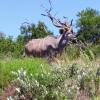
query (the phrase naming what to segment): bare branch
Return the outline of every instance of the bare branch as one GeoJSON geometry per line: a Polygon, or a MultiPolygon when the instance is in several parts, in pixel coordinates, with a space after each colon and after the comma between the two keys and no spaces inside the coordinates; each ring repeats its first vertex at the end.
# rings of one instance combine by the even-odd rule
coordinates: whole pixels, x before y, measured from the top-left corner
{"type": "Polygon", "coordinates": [[[71,27],[72,25],[73,19],[72,18],[70,25],[71,27]]]}

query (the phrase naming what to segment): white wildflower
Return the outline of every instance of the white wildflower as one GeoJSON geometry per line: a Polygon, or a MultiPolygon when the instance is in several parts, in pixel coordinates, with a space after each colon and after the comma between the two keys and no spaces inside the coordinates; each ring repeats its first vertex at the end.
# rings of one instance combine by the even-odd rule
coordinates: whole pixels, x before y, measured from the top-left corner
{"type": "Polygon", "coordinates": [[[77,78],[79,79],[77,80],[79,80],[83,79],[82,78],[81,74],[80,76],[79,74],[77,78]]]}
{"type": "Polygon", "coordinates": [[[88,71],[91,72],[92,70],[92,68],[89,68],[88,71]]]}
{"type": "Polygon", "coordinates": [[[74,85],[70,88],[74,89],[76,87],[74,85]]]}
{"type": "Polygon", "coordinates": [[[24,95],[20,96],[24,99],[25,99],[25,96],[24,95]]]}
{"type": "Polygon", "coordinates": [[[43,64],[42,64],[39,66],[43,67],[43,64]]]}
{"type": "Polygon", "coordinates": [[[68,89],[68,93],[72,92],[70,91],[72,90],[68,89]]]}
{"type": "Polygon", "coordinates": [[[11,72],[12,74],[17,76],[17,73],[13,71],[11,72]]]}
{"type": "Polygon", "coordinates": [[[11,96],[6,99],[8,100],[14,100],[11,96]]]}
{"type": "Polygon", "coordinates": [[[18,74],[20,74],[20,72],[22,71],[18,70],[18,74]]]}
{"type": "Polygon", "coordinates": [[[36,98],[34,98],[34,100],[39,100],[36,98]]]}
{"type": "Polygon", "coordinates": [[[44,76],[42,73],[41,75],[42,79],[44,76]]]}
{"type": "Polygon", "coordinates": [[[45,94],[48,94],[48,91],[46,89],[45,94]]]}
{"type": "Polygon", "coordinates": [[[31,85],[29,82],[28,84],[29,88],[31,85]]]}
{"type": "Polygon", "coordinates": [[[77,90],[79,90],[81,88],[77,86],[77,90]]]}
{"type": "Polygon", "coordinates": [[[49,71],[48,74],[49,75],[50,75],[49,71]]]}
{"type": "Polygon", "coordinates": [[[20,80],[20,77],[18,77],[17,80],[20,80]]]}
{"type": "Polygon", "coordinates": [[[86,73],[85,72],[82,73],[84,77],[85,75],[86,77],[86,73]]]}
{"type": "Polygon", "coordinates": [[[16,88],[16,90],[19,94],[20,92],[20,88],[16,88]]]}
{"type": "Polygon", "coordinates": [[[55,94],[58,95],[58,91],[55,91],[55,94]]]}
{"type": "Polygon", "coordinates": [[[31,76],[33,76],[32,72],[30,75],[31,76]]]}
{"type": "Polygon", "coordinates": [[[60,86],[58,86],[58,89],[60,89],[60,86]]]}
{"type": "Polygon", "coordinates": [[[39,88],[39,83],[36,79],[35,82],[36,84],[39,88]]]}
{"type": "Polygon", "coordinates": [[[23,75],[26,76],[26,71],[25,72],[24,70],[23,75]]]}
{"type": "Polygon", "coordinates": [[[77,73],[80,73],[80,70],[77,70],[77,73]]]}

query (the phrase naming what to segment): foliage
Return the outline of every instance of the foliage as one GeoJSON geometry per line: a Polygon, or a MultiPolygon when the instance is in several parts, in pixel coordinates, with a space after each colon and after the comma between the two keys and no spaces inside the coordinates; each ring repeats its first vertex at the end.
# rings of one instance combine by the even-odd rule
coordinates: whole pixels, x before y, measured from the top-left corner
{"type": "Polygon", "coordinates": [[[44,23],[39,21],[37,25],[33,24],[26,23],[24,24],[20,27],[21,33],[22,34],[24,34],[24,38],[26,42],[27,41],[30,39],[35,38],[39,38],[44,37],[53,33],[49,31],[47,27],[44,23]],[[25,24],[26,24],[26,25],[25,26],[25,24]]]}
{"type": "Polygon", "coordinates": [[[24,40],[24,36],[20,35],[19,35],[16,40],[15,43],[15,49],[13,55],[13,57],[20,58],[18,57],[22,57],[24,45],[25,45],[24,40]]]}
{"type": "MultiPolygon", "coordinates": [[[[39,21],[37,25],[32,23],[33,24],[29,23],[26,23],[28,22],[23,23],[21,27],[20,28],[21,34],[15,39],[17,40],[13,40],[13,38],[12,37],[8,37],[6,38],[4,33],[0,32],[0,58],[5,58],[9,56],[10,57],[16,57],[14,58],[22,57],[22,55],[25,43],[31,39],[36,38],[41,38],[51,34],[54,34],[49,30],[48,29],[44,22],[39,21]]],[[[89,45],[86,50],[82,51],[86,53],[83,53],[89,56],[92,56],[88,58],[91,59],[95,59],[93,58],[98,56],[100,55],[99,50],[100,50],[99,46],[100,38],[100,16],[99,12],[94,9],[88,8],[84,10],[82,10],[82,11],[78,13],[77,27],[79,28],[78,33],[78,35],[77,35],[79,39],[84,40],[88,42],[93,42],[93,46],[90,47],[89,45]],[[94,57],[93,56],[94,53],[94,57]]],[[[74,59],[81,56],[79,55],[82,55],[80,49],[75,47],[74,45],[69,45],[71,46],[67,46],[67,48],[65,52],[65,56],[66,54],[69,58],[70,59],[74,59]]]]}
{"type": "Polygon", "coordinates": [[[62,57],[59,57],[62,59],[67,60],[65,59],[74,60],[79,58],[80,59],[81,58],[87,61],[90,60],[91,60],[91,61],[96,59],[96,58],[100,57],[100,51],[99,53],[100,49],[100,46],[98,45],[91,45],[93,46],[89,45],[88,45],[84,48],[82,48],[78,45],[79,46],[71,44],[70,45],[66,47],[64,53],[63,51],[62,57]]]}
{"type": "Polygon", "coordinates": [[[44,68],[48,73],[48,66],[47,68],[48,65],[46,61],[42,59],[38,58],[33,59],[29,58],[22,58],[24,59],[20,58],[19,59],[17,58],[18,59],[13,58],[9,58],[8,56],[8,58],[6,57],[5,59],[1,59],[0,62],[0,88],[1,88],[7,85],[10,81],[14,79],[14,75],[11,74],[11,71],[17,71],[21,67],[29,73],[31,73],[36,76],[37,75],[40,73],[41,69],[39,66],[42,62],[45,66],[44,67],[44,68]]]}
{"type": "Polygon", "coordinates": [[[78,58],[80,56],[80,52],[82,52],[79,50],[81,49],[72,44],[71,44],[65,48],[65,53],[64,51],[65,56],[66,56],[70,59],[72,60],[78,58]]]}
{"type": "Polygon", "coordinates": [[[83,60],[84,59],[80,58],[82,60],[80,63],[80,60],[75,61],[71,61],[68,63],[65,61],[61,62],[61,60],[58,64],[54,63],[53,62],[51,66],[48,66],[44,63],[46,62],[40,62],[40,59],[29,59],[25,58],[27,59],[20,59],[12,60],[12,62],[7,61],[2,63],[2,61],[0,65],[1,67],[0,69],[2,69],[0,73],[1,79],[0,78],[1,88],[6,82],[6,87],[8,83],[9,85],[9,81],[15,85],[16,89],[16,93],[7,97],[17,100],[22,97],[24,97],[24,100],[29,100],[33,99],[42,100],[68,100],[74,100],[74,99],[78,100],[78,98],[82,98],[84,96],[85,99],[88,98],[92,99],[99,95],[100,89],[100,62],[93,60],[94,61],[83,62],[83,60]],[[21,65],[21,69],[20,67],[21,65]]]}
{"type": "Polygon", "coordinates": [[[13,53],[14,52],[15,44],[12,39],[12,37],[10,37],[6,38],[0,39],[0,53],[6,54],[7,55],[8,54],[9,56],[9,53],[13,53]]]}
{"type": "MultiPolygon", "coordinates": [[[[93,9],[88,8],[82,11],[77,14],[79,18],[77,22],[77,27],[79,28],[78,33],[78,38],[87,42],[91,42],[91,39],[95,41],[92,42],[97,44],[90,45],[89,43],[88,43],[86,48],[82,49],[79,48],[72,44],[71,44],[65,48],[65,52],[63,53],[62,57],[60,57],[57,63],[52,63],[49,66],[46,60],[38,58],[25,58],[21,57],[21,53],[25,44],[29,39],[36,38],[41,38],[46,36],[52,34],[43,22],[38,22],[38,25],[26,23],[24,24],[20,27],[21,33],[14,42],[12,37],[6,37],[5,38],[4,33],[0,32],[0,93],[2,92],[6,94],[7,95],[5,90],[4,88],[8,86],[8,85],[13,86],[10,84],[13,84],[16,93],[12,94],[6,98],[12,100],[12,99],[17,100],[21,99],[25,100],[75,100],[73,99],[78,100],[87,99],[85,98],[92,99],[96,100],[95,99],[99,100],[100,88],[100,48],[99,44],[98,44],[100,41],[99,37],[100,29],[100,16],[99,12],[93,9]],[[14,58],[16,57],[17,59],[14,58]]],[[[11,91],[7,94],[12,93],[12,91],[11,91]]],[[[5,89],[7,90],[9,87],[5,89]]]]}
{"type": "Polygon", "coordinates": [[[99,44],[97,45],[93,45],[90,47],[90,51],[91,49],[96,57],[100,57],[100,45],[99,44]]]}
{"type": "MultiPolygon", "coordinates": [[[[39,21],[37,25],[33,24],[29,24],[25,25],[24,24],[20,27],[21,33],[16,39],[17,40],[12,40],[14,39],[10,36],[6,38],[5,36],[4,38],[4,33],[0,32],[0,55],[1,55],[4,57],[8,56],[13,57],[18,57],[16,58],[21,57],[25,43],[28,41],[29,41],[29,39],[37,38],[41,38],[51,34],[53,33],[49,31],[47,27],[44,23],[39,21]]],[[[0,57],[2,58],[1,56],[0,57]]]]}
{"type": "Polygon", "coordinates": [[[82,40],[84,40],[88,42],[92,42],[96,43],[100,42],[100,14],[97,10],[90,8],[85,8],[87,9],[83,10],[77,14],[78,18],[76,26],[79,28],[78,33],[78,37],[82,40]]]}

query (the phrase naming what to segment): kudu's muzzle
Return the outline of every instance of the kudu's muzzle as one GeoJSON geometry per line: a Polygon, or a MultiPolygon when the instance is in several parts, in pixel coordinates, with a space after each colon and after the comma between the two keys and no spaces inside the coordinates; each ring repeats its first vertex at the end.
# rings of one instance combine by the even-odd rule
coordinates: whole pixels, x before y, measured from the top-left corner
{"type": "Polygon", "coordinates": [[[69,41],[73,42],[71,43],[76,43],[77,41],[77,39],[75,33],[70,32],[69,34],[68,32],[68,37],[69,41]]]}

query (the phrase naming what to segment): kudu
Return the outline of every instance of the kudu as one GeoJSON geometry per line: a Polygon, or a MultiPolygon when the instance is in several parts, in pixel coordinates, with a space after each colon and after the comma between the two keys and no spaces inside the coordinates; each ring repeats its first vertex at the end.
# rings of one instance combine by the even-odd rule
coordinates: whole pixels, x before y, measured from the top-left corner
{"type": "MultiPolygon", "coordinates": [[[[48,10],[47,15],[43,14],[41,15],[47,16],[49,17],[53,24],[55,26],[59,28],[60,28],[60,35],[58,36],[49,35],[43,38],[35,39],[30,40],[25,46],[25,54],[28,56],[32,56],[43,57],[47,57],[52,58],[57,55],[57,54],[62,52],[64,48],[67,44],[69,40],[69,39],[73,39],[75,38],[75,34],[74,36],[71,25],[69,25],[69,24],[65,22],[63,23],[58,19],[57,19],[50,14],[50,10],[49,12],[48,10]]],[[[72,25],[72,20],[71,23],[72,25]]]]}

